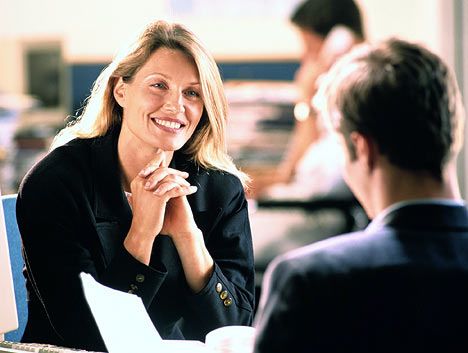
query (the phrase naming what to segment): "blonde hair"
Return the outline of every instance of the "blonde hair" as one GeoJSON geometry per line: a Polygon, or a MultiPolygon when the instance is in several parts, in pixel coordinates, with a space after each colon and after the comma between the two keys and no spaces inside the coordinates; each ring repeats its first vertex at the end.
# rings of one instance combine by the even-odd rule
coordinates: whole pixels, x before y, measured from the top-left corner
{"type": "Polygon", "coordinates": [[[228,111],[228,105],[224,92],[223,83],[215,60],[193,33],[179,24],[173,24],[162,21],[156,21],[148,26],[133,45],[124,52],[116,57],[101,73],[95,82],[82,114],[77,119],[61,130],[52,143],[52,149],[64,144],[75,138],[91,138],[105,135],[110,128],[121,123],[122,115],[122,109],[115,100],[113,93],[114,86],[121,76],[124,81],[130,80],[156,50],[163,47],[173,49],[180,50],[193,59],[198,70],[204,104],[204,110],[198,127],[184,147],[184,152],[192,156],[193,161],[204,168],[225,171],[237,176],[246,188],[250,178],[244,173],[237,169],[227,152],[226,139],[226,127],[228,111]]]}

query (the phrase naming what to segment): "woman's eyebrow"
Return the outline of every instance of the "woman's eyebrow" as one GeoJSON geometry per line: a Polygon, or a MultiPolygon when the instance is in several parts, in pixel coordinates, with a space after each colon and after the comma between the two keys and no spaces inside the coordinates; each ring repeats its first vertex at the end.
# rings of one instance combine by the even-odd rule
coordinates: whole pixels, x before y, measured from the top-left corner
{"type": "Polygon", "coordinates": [[[144,81],[149,80],[155,78],[157,77],[155,76],[162,76],[164,78],[169,79],[171,78],[167,75],[163,73],[155,72],[157,73],[152,73],[148,75],[144,78],[144,81]]]}
{"type": "MultiPolygon", "coordinates": [[[[171,78],[171,77],[163,73],[156,72],[148,75],[144,78],[144,81],[150,80],[157,77],[157,76],[161,76],[166,79],[170,80],[171,78]]],[[[198,81],[193,81],[188,83],[188,85],[193,86],[201,85],[199,81],[197,80],[198,81]]]]}

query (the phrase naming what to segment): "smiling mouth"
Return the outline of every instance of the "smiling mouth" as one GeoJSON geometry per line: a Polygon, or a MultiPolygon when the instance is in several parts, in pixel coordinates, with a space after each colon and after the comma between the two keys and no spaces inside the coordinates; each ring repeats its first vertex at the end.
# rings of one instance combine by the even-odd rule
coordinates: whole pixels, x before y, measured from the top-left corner
{"type": "Polygon", "coordinates": [[[182,124],[178,122],[172,121],[163,120],[155,118],[150,119],[157,125],[161,127],[173,130],[178,130],[185,126],[185,125],[182,124]]]}

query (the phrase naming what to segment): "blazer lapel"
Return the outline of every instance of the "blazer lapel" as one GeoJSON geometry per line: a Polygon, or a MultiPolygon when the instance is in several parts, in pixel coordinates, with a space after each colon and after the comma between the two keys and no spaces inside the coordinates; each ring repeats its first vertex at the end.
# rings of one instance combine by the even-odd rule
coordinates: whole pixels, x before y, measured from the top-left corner
{"type": "Polygon", "coordinates": [[[195,185],[198,189],[196,193],[188,196],[187,198],[198,227],[201,229],[205,237],[209,235],[220,219],[222,215],[223,209],[212,204],[215,198],[213,196],[209,187],[209,171],[198,166],[194,162],[190,160],[188,156],[181,151],[176,151],[170,165],[170,167],[189,173],[188,181],[191,185],[195,185]]]}
{"type": "Polygon", "coordinates": [[[120,127],[115,127],[109,131],[106,135],[95,140],[91,147],[92,151],[94,177],[95,183],[95,214],[97,219],[113,221],[118,221],[124,225],[130,225],[132,214],[123,189],[121,185],[121,174],[118,162],[117,145],[118,138],[120,131],[120,127]]]}

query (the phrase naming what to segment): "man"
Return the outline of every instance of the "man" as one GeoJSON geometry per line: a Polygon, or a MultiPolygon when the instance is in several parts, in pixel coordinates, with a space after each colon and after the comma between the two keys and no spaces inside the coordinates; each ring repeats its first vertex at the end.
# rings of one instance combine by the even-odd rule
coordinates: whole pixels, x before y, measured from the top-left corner
{"type": "Polygon", "coordinates": [[[322,116],[336,132],[345,154],[344,178],[373,221],[364,231],[339,236],[290,252],[278,258],[268,267],[256,320],[257,335],[255,345],[255,353],[270,352],[443,352],[466,351],[468,347],[468,211],[460,197],[455,172],[455,159],[462,143],[463,117],[460,95],[454,78],[440,58],[422,47],[396,39],[390,39],[374,46],[361,46],[345,56],[330,70],[314,100],[322,116]]]}

